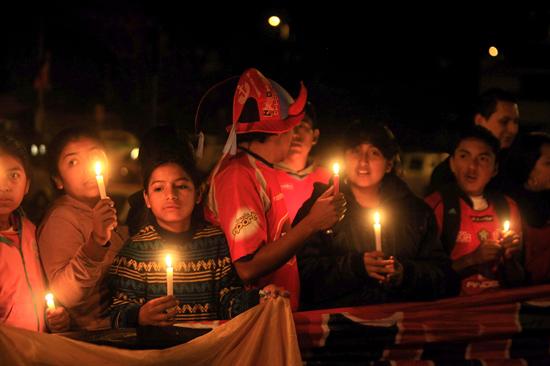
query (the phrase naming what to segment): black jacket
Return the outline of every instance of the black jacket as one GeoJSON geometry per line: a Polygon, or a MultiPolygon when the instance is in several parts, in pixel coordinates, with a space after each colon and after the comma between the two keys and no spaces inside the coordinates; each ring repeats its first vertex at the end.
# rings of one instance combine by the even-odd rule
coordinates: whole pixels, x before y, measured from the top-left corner
{"type": "MultiPolygon", "coordinates": [[[[301,304],[304,309],[353,306],[392,301],[427,300],[457,293],[458,281],[453,274],[450,259],[445,253],[437,235],[437,225],[430,207],[413,194],[404,182],[399,178],[389,175],[384,178],[381,188],[381,208],[385,219],[382,223],[382,249],[387,256],[393,255],[402,264],[404,272],[403,281],[399,287],[394,288],[381,284],[367,275],[363,262],[363,252],[375,250],[374,235],[370,210],[360,207],[347,185],[342,185],[342,189],[347,201],[347,215],[333,229],[334,235],[328,235],[324,232],[319,232],[310,238],[298,255],[301,283],[301,304]]],[[[327,189],[326,185],[316,184],[311,198],[305,202],[296,217],[294,224],[300,221],[307,213],[319,195],[327,189]]]]}

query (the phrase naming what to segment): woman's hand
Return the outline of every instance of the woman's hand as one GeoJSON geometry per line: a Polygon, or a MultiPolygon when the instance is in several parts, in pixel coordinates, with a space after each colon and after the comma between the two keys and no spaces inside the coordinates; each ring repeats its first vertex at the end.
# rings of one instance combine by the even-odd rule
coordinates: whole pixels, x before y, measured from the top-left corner
{"type": "Polygon", "coordinates": [[[58,306],[54,310],[46,309],[46,319],[49,330],[53,333],[68,331],[70,327],[70,318],[68,313],[66,309],[62,306],[58,306]]]}
{"type": "Polygon", "coordinates": [[[139,311],[138,321],[139,325],[168,326],[172,325],[174,322],[173,317],[176,313],[177,300],[173,295],[168,296],[160,297],[149,301],[142,306],[139,311]]]}
{"type": "Polygon", "coordinates": [[[117,224],[117,217],[116,210],[114,207],[114,202],[108,197],[100,200],[92,210],[93,229],[92,236],[95,243],[103,246],[107,244],[111,238],[112,230],[116,228],[117,224]]]}

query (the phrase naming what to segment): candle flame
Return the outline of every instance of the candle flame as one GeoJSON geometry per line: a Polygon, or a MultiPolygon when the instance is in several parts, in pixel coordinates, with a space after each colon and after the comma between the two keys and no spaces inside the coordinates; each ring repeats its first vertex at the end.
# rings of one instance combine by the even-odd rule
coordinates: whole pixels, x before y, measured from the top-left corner
{"type": "Polygon", "coordinates": [[[47,306],[50,310],[55,310],[55,306],[53,294],[51,293],[47,293],[45,297],[46,302],[47,306]]]}
{"type": "Polygon", "coordinates": [[[95,164],[95,171],[97,176],[101,175],[102,167],[101,162],[97,161],[95,164]]]}
{"type": "Polygon", "coordinates": [[[377,210],[374,214],[374,220],[375,224],[380,224],[380,214],[377,210]]]}
{"type": "Polygon", "coordinates": [[[340,170],[340,165],[338,163],[334,163],[332,168],[334,175],[338,175],[340,170]]]}
{"type": "Polygon", "coordinates": [[[172,260],[170,255],[168,255],[170,254],[166,255],[165,262],[166,260],[166,266],[168,267],[172,267],[172,260]]]}
{"type": "Polygon", "coordinates": [[[505,232],[508,232],[510,229],[510,222],[509,220],[505,220],[503,224],[503,228],[505,232]]]}

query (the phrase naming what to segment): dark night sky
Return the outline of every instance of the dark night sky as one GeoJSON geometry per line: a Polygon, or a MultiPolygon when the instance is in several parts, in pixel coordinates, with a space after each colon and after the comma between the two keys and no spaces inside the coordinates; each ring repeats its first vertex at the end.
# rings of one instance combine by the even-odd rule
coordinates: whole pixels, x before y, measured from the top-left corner
{"type": "MultiPolygon", "coordinates": [[[[40,6],[23,2],[15,9],[4,13],[5,20],[0,26],[4,47],[0,60],[0,94],[15,95],[25,103],[35,103],[32,81],[39,67],[39,34],[43,35],[44,50],[51,53],[51,90],[47,93],[46,108],[74,113],[90,113],[96,103],[104,103],[108,111],[119,115],[125,128],[140,133],[153,123],[154,79],[158,78],[157,120],[181,125],[191,131],[194,111],[202,93],[212,84],[229,76],[240,74],[247,67],[256,66],[267,76],[276,80],[295,94],[300,79],[304,81],[317,108],[321,126],[330,133],[337,133],[337,126],[356,118],[367,118],[374,115],[390,121],[406,138],[410,131],[419,131],[430,139],[430,132],[452,127],[479,90],[480,62],[490,44],[497,44],[505,56],[500,62],[504,68],[524,67],[550,67],[549,10],[543,9],[488,7],[484,9],[448,4],[426,8],[389,4],[384,10],[365,3],[365,10],[351,2],[336,2],[322,6],[315,4],[305,6],[296,1],[277,7],[231,4],[239,10],[202,3],[197,11],[186,7],[186,3],[139,1],[98,1],[86,6],[66,1],[40,6]],[[271,12],[279,15],[290,25],[290,39],[284,40],[264,22],[271,12]]],[[[530,97],[542,98],[549,94],[542,91],[530,97]]]]}

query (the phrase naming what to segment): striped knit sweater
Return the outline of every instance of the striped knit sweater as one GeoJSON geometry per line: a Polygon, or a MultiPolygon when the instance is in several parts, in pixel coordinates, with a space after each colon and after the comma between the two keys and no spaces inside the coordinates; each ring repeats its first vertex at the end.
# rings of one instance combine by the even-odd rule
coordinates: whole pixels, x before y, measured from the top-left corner
{"type": "Polygon", "coordinates": [[[138,323],[139,308],[148,301],[166,295],[166,266],[164,260],[166,253],[171,253],[174,272],[174,295],[178,301],[175,322],[221,319],[230,319],[259,302],[258,290],[246,291],[236,273],[231,261],[224,234],[218,227],[208,226],[195,230],[192,236],[188,233],[177,235],[166,232],[157,226],[147,225],[129,240],[115,258],[110,269],[110,282],[113,298],[111,309],[111,321],[113,328],[136,327],[138,323]]]}

